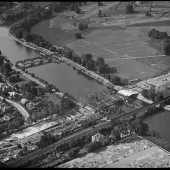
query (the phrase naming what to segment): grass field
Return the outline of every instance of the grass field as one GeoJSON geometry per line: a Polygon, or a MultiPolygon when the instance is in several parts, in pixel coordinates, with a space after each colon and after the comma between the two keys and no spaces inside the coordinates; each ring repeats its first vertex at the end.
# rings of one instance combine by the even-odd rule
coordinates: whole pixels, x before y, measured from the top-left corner
{"type": "MultiPolygon", "coordinates": [[[[86,12],[77,16],[76,15],[76,19],[87,19],[87,16],[90,15],[90,20],[86,20],[91,28],[86,31],[80,32],[85,35],[85,39],[77,40],[74,35],[78,30],[73,25],[74,20],[69,19],[70,14],[66,11],[54,18],[50,20],[46,20],[41,22],[34,27],[33,26],[32,32],[42,35],[46,39],[52,43],[58,46],[66,46],[70,48],[80,55],[86,53],[92,53],[94,58],[96,58],[99,56],[103,57],[108,64],[117,68],[117,74],[123,78],[132,79],[144,79],[156,75],[165,71],[169,70],[169,58],[161,55],[160,48],[163,41],[157,40],[151,40],[148,36],[148,31],[154,28],[170,33],[168,25],[169,25],[170,21],[164,21],[134,24],[125,28],[120,29],[113,25],[118,23],[122,24],[127,21],[132,20],[138,21],[146,18],[145,13],[148,9],[148,7],[136,7],[135,9],[138,13],[130,15],[125,14],[125,9],[127,2],[122,2],[116,11],[114,11],[116,4],[112,5],[110,8],[106,8],[106,12],[110,17],[107,22],[103,19],[96,18],[96,14],[92,15],[94,11],[98,9],[97,4],[95,3],[87,3],[87,5],[81,8],[86,12]],[[112,27],[110,28],[100,28],[100,25],[103,27],[104,25],[112,27]],[[99,27],[93,28],[93,25],[99,27]]],[[[156,16],[160,16],[166,9],[170,4],[164,3],[158,2],[157,4],[156,2],[152,11],[153,17],[153,21],[156,16]],[[163,5],[163,8],[160,8],[160,5],[163,5]]],[[[108,6],[109,2],[108,4],[104,4],[103,9],[108,6]]],[[[166,16],[170,15],[169,13],[166,16]]]]}
{"type": "Polygon", "coordinates": [[[149,41],[148,32],[152,27],[141,27],[143,28],[135,27],[131,27],[133,28],[128,28],[125,30],[117,30],[107,29],[97,30],[87,35],[85,39],[75,41],[71,43],[67,44],[67,46],[75,51],[79,54],[90,53],[92,53],[94,57],[95,58],[99,56],[103,57],[107,63],[111,66],[115,66],[117,69],[120,76],[131,79],[134,78],[144,78],[152,76],[157,73],[157,69],[151,67],[139,62],[133,59],[144,58],[147,56],[151,57],[155,57],[156,54],[157,56],[157,49],[154,48],[149,45],[148,42],[149,41]]]}
{"type": "Polygon", "coordinates": [[[47,40],[53,44],[60,46],[63,46],[68,43],[72,41],[76,40],[75,35],[74,36],[75,31],[66,31],[62,29],[61,30],[61,25],[69,22],[65,19],[64,18],[62,19],[58,17],[55,18],[55,23],[57,23],[58,24],[54,24],[51,28],[50,25],[51,20],[45,20],[39,23],[32,28],[32,32],[42,36],[47,40]]]}

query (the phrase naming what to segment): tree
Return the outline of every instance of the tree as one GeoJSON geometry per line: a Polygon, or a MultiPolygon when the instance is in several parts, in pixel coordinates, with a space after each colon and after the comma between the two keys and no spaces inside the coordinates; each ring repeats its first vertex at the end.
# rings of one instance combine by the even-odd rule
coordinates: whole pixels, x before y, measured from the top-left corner
{"type": "Polygon", "coordinates": [[[53,46],[52,48],[51,46],[49,50],[53,52],[57,52],[57,51],[56,47],[53,46]]]}
{"type": "Polygon", "coordinates": [[[76,7],[75,12],[78,14],[82,13],[81,12],[80,8],[78,7],[76,7]]]}
{"type": "Polygon", "coordinates": [[[146,11],[145,15],[147,16],[151,16],[151,13],[148,11],[146,11]]]}
{"type": "Polygon", "coordinates": [[[74,58],[73,57],[72,51],[68,50],[65,55],[66,58],[70,59],[74,58]]]}
{"type": "Polygon", "coordinates": [[[17,144],[17,148],[20,149],[22,148],[21,144],[17,144]]]}
{"type": "Polygon", "coordinates": [[[82,37],[83,36],[79,33],[75,33],[75,37],[78,39],[81,39],[82,37]]]}
{"type": "Polygon", "coordinates": [[[95,62],[95,66],[96,66],[98,70],[103,67],[104,67],[105,63],[104,58],[102,57],[98,57],[95,62]]]}
{"type": "Polygon", "coordinates": [[[98,12],[98,17],[101,18],[102,16],[102,11],[100,9],[98,12]]]}
{"type": "Polygon", "coordinates": [[[62,97],[62,100],[61,98],[60,103],[61,109],[72,109],[76,106],[74,102],[70,99],[68,98],[62,97]]]}
{"type": "Polygon", "coordinates": [[[0,57],[0,68],[4,63],[4,58],[1,54],[0,57]]]}
{"type": "Polygon", "coordinates": [[[89,61],[93,59],[93,58],[92,54],[88,53],[87,54],[83,54],[81,57],[82,60],[85,64],[89,61]]]}
{"type": "Polygon", "coordinates": [[[28,150],[27,146],[24,145],[23,149],[23,153],[26,153],[28,150]]]}
{"type": "Polygon", "coordinates": [[[169,55],[170,53],[170,41],[166,38],[165,38],[163,43],[162,50],[165,55],[169,55]]]}
{"type": "Polygon", "coordinates": [[[115,140],[116,141],[120,140],[120,136],[119,127],[117,126],[115,126],[113,130],[111,132],[111,138],[115,140]]]}
{"type": "Polygon", "coordinates": [[[102,141],[102,146],[106,146],[110,144],[110,141],[108,137],[102,141]]]}
{"type": "Polygon", "coordinates": [[[120,77],[116,76],[112,74],[111,77],[111,82],[116,85],[120,85],[121,80],[120,77]]]}
{"type": "Polygon", "coordinates": [[[71,158],[76,156],[80,149],[81,148],[77,147],[72,149],[68,152],[68,156],[71,157],[71,158]]]}
{"type": "Polygon", "coordinates": [[[73,140],[69,142],[69,147],[70,149],[75,147],[76,145],[75,141],[73,140]]]}
{"type": "Polygon", "coordinates": [[[18,29],[15,31],[15,34],[16,38],[21,39],[22,37],[22,31],[18,29]]]}
{"type": "Polygon", "coordinates": [[[160,101],[164,99],[164,97],[162,93],[161,92],[157,92],[156,97],[156,101],[160,101]]]}
{"type": "Polygon", "coordinates": [[[4,63],[3,66],[3,71],[7,70],[7,72],[11,72],[11,65],[8,63],[4,63]]]}
{"type": "Polygon", "coordinates": [[[96,142],[91,142],[91,143],[86,145],[86,147],[85,147],[87,152],[89,153],[94,151],[100,148],[101,147],[101,143],[99,142],[98,142],[94,141],[96,142]]]}
{"type": "Polygon", "coordinates": [[[137,119],[133,121],[130,123],[130,130],[138,134],[139,135],[143,136],[146,135],[149,130],[149,128],[148,124],[144,123],[141,119],[137,119]]]}
{"type": "Polygon", "coordinates": [[[141,94],[146,98],[148,98],[148,90],[144,89],[141,91],[141,94]]]}
{"type": "Polygon", "coordinates": [[[86,68],[89,70],[94,70],[95,68],[95,61],[92,59],[90,60],[86,63],[86,68]]]}
{"type": "Polygon", "coordinates": [[[47,92],[51,92],[52,90],[52,85],[48,84],[47,84],[45,88],[47,92]]]}
{"type": "Polygon", "coordinates": [[[79,23],[78,27],[80,31],[81,29],[81,32],[84,28],[84,27],[83,23],[79,23]]]}
{"type": "Polygon", "coordinates": [[[128,5],[127,3],[126,9],[126,13],[128,14],[132,14],[133,12],[134,14],[133,5],[129,3],[128,5]]]}

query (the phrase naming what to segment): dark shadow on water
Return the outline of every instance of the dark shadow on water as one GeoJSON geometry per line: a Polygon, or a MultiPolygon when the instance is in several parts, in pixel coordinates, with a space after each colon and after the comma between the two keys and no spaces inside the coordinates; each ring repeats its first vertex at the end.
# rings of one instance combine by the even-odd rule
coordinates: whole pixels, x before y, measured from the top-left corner
{"type": "Polygon", "coordinates": [[[88,80],[97,82],[97,83],[102,85],[104,84],[96,80],[90,76],[82,72],[80,72],[76,70],[77,72],[77,74],[81,75],[86,79],[88,80]]]}

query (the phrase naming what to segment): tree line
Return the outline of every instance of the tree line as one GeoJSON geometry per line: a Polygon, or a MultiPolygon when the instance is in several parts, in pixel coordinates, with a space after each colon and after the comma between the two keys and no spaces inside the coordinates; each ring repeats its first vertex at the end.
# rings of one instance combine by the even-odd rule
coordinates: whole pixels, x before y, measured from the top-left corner
{"type": "MultiPolygon", "coordinates": [[[[128,130],[129,129],[130,131],[142,136],[150,135],[149,126],[140,119],[136,119],[135,116],[128,121],[113,121],[111,124],[104,127],[100,127],[99,129],[91,131],[90,133],[87,133],[74,138],[68,141],[66,141],[60,144],[55,147],[55,152],[58,153],[60,158],[63,157],[62,153],[67,152],[67,157],[63,158],[61,162],[60,160],[57,165],[73,159],[78,156],[80,149],[84,148],[85,152],[89,153],[95,151],[100,148],[111,144],[115,144],[119,142],[121,139],[120,133],[124,133],[123,132],[128,130]],[[103,136],[103,140],[102,140],[98,142],[96,141],[92,142],[91,139],[94,134],[99,133],[103,136]]],[[[49,145],[58,141],[58,138],[49,133],[44,133],[39,142],[37,142],[37,146],[42,149],[43,148],[47,147],[49,145]]]]}
{"type": "Polygon", "coordinates": [[[80,57],[72,52],[71,50],[67,50],[63,56],[81,65],[87,69],[97,73],[98,74],[105,78],[111,82],[116,85],[127,85],[128,83],[129,82],[125,79],[121,78],[113,74],[117,72],[117,71],[115,67],[110,67],[105,61],[103,57],[97,57],[97,60],[93,59],[93,55],[89,53],[85,54],[82,54],[81,57],[80,57]]]}
{"type": "Polygon", "coordinates": [[[153,28],[153,29],[148,32],[148,35],[150,38],[163,40],[163,45],[161,46],[161,50],[165,55],[169,55],[170,53],[170,41],[169,41],[167,32],[162,32],[153,28]]]}

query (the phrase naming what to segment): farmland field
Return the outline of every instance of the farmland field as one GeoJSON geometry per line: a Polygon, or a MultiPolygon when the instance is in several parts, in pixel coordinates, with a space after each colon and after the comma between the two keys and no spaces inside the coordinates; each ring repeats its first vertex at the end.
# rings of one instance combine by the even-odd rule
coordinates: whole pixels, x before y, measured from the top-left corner
{"type": "Polygon", "coordinates": [[[95,58],[99,56],[103,57],[107,63],[111,66],[115,66],[116,67],[118,71],[118,75],[122,77],[131,79],[140,78],[146,78],[152,76],[157,73],[157,69],[154,68],[141,63],[135,60],[137,58],[144,58],[147,56],[151,57],[155,57],[158,53],[157,49],[154,48],[149,45],[148,42],[149,41],[148,32],[151,28],[152,27],[141,27],[143,28],[135,27],[130,27],[125,30],[117,30],[107,29],[99,30],[95,31],[90,34],[87,35],[85,41],[84,39],[75,41],[71,43],[67,44],[67,46],[75,51],[79,54],[88,53],[92,53],[94,57],[95,58]],[[130,59],[133,58],[135,59],[130,59]]]}
{"type": "MultiPolygon", "coordinates": [[[[104,58],[109,65],[117,68],[117,75],[124,78],[129,79],[144,79],[158,75],[164,72],[169,71],[169,64],[170,60],[167,56],[163,55],[160,51],[162,45],[162,41],[155,40],[151,40],[148,36],[148,32],[153,28],[170,33],[168,25],[170,24],[168,20],[164,21],[154,22],[155,18],[161,15],[166,9],[170,5],[166,2],[164,6],[160,6],[161,2],[154,2],[152,13],[152,18],[146,18],[145,13],[150,7],[136,7],[135,9],[137,13],[130,15],[125,14],[126,3],[122,3],[115,12],[114,10],[118,3],[112,4],[108,9],[107,7],[109,3],[104,3],[103,9],[107,9],[102,11],[109,15],[108,21],[106,23],[105,18],[98,18],[96,12],[93,16],[93,11],[99,10],[97,4],[95,3],[88,2],[87,5],[80,7],[85,13],[79,15],[72,11],[66,11],[60,14],[56,17],[50,20],[46,20],[41,22],[34,27],[33,26],[32,32],[37,33],[41,35],[52,43],[58,46],[65,46],[71,49],[80,55],[86,53],[91,53],[95,59],[100,56],[104,58]],[[89,29],[82,31],[78,30],[78,26],[73,26],[73,23],[78,21],[80,19],[87,19],[86,21],[89,25],[89,29]],[[75,37],[75,32],[81,32],[86,38],[78,40],[75,37]],[[122,26],[127,20],[134,23],[133,24],[121,28],[115,24],[117,24],[122,26]],[[146,23],[135,23],[137,21],[142,20],[142,19],[146,20],[146,23]],[[70,17],[70,16],[74,16],[76,18],[72,20],[68,17],[70,17]],[[88,20],[87,16],[90,15],[92,16],[88,20]]],[[[169,14],[164,15],[165,20],[169,14]]]]}

